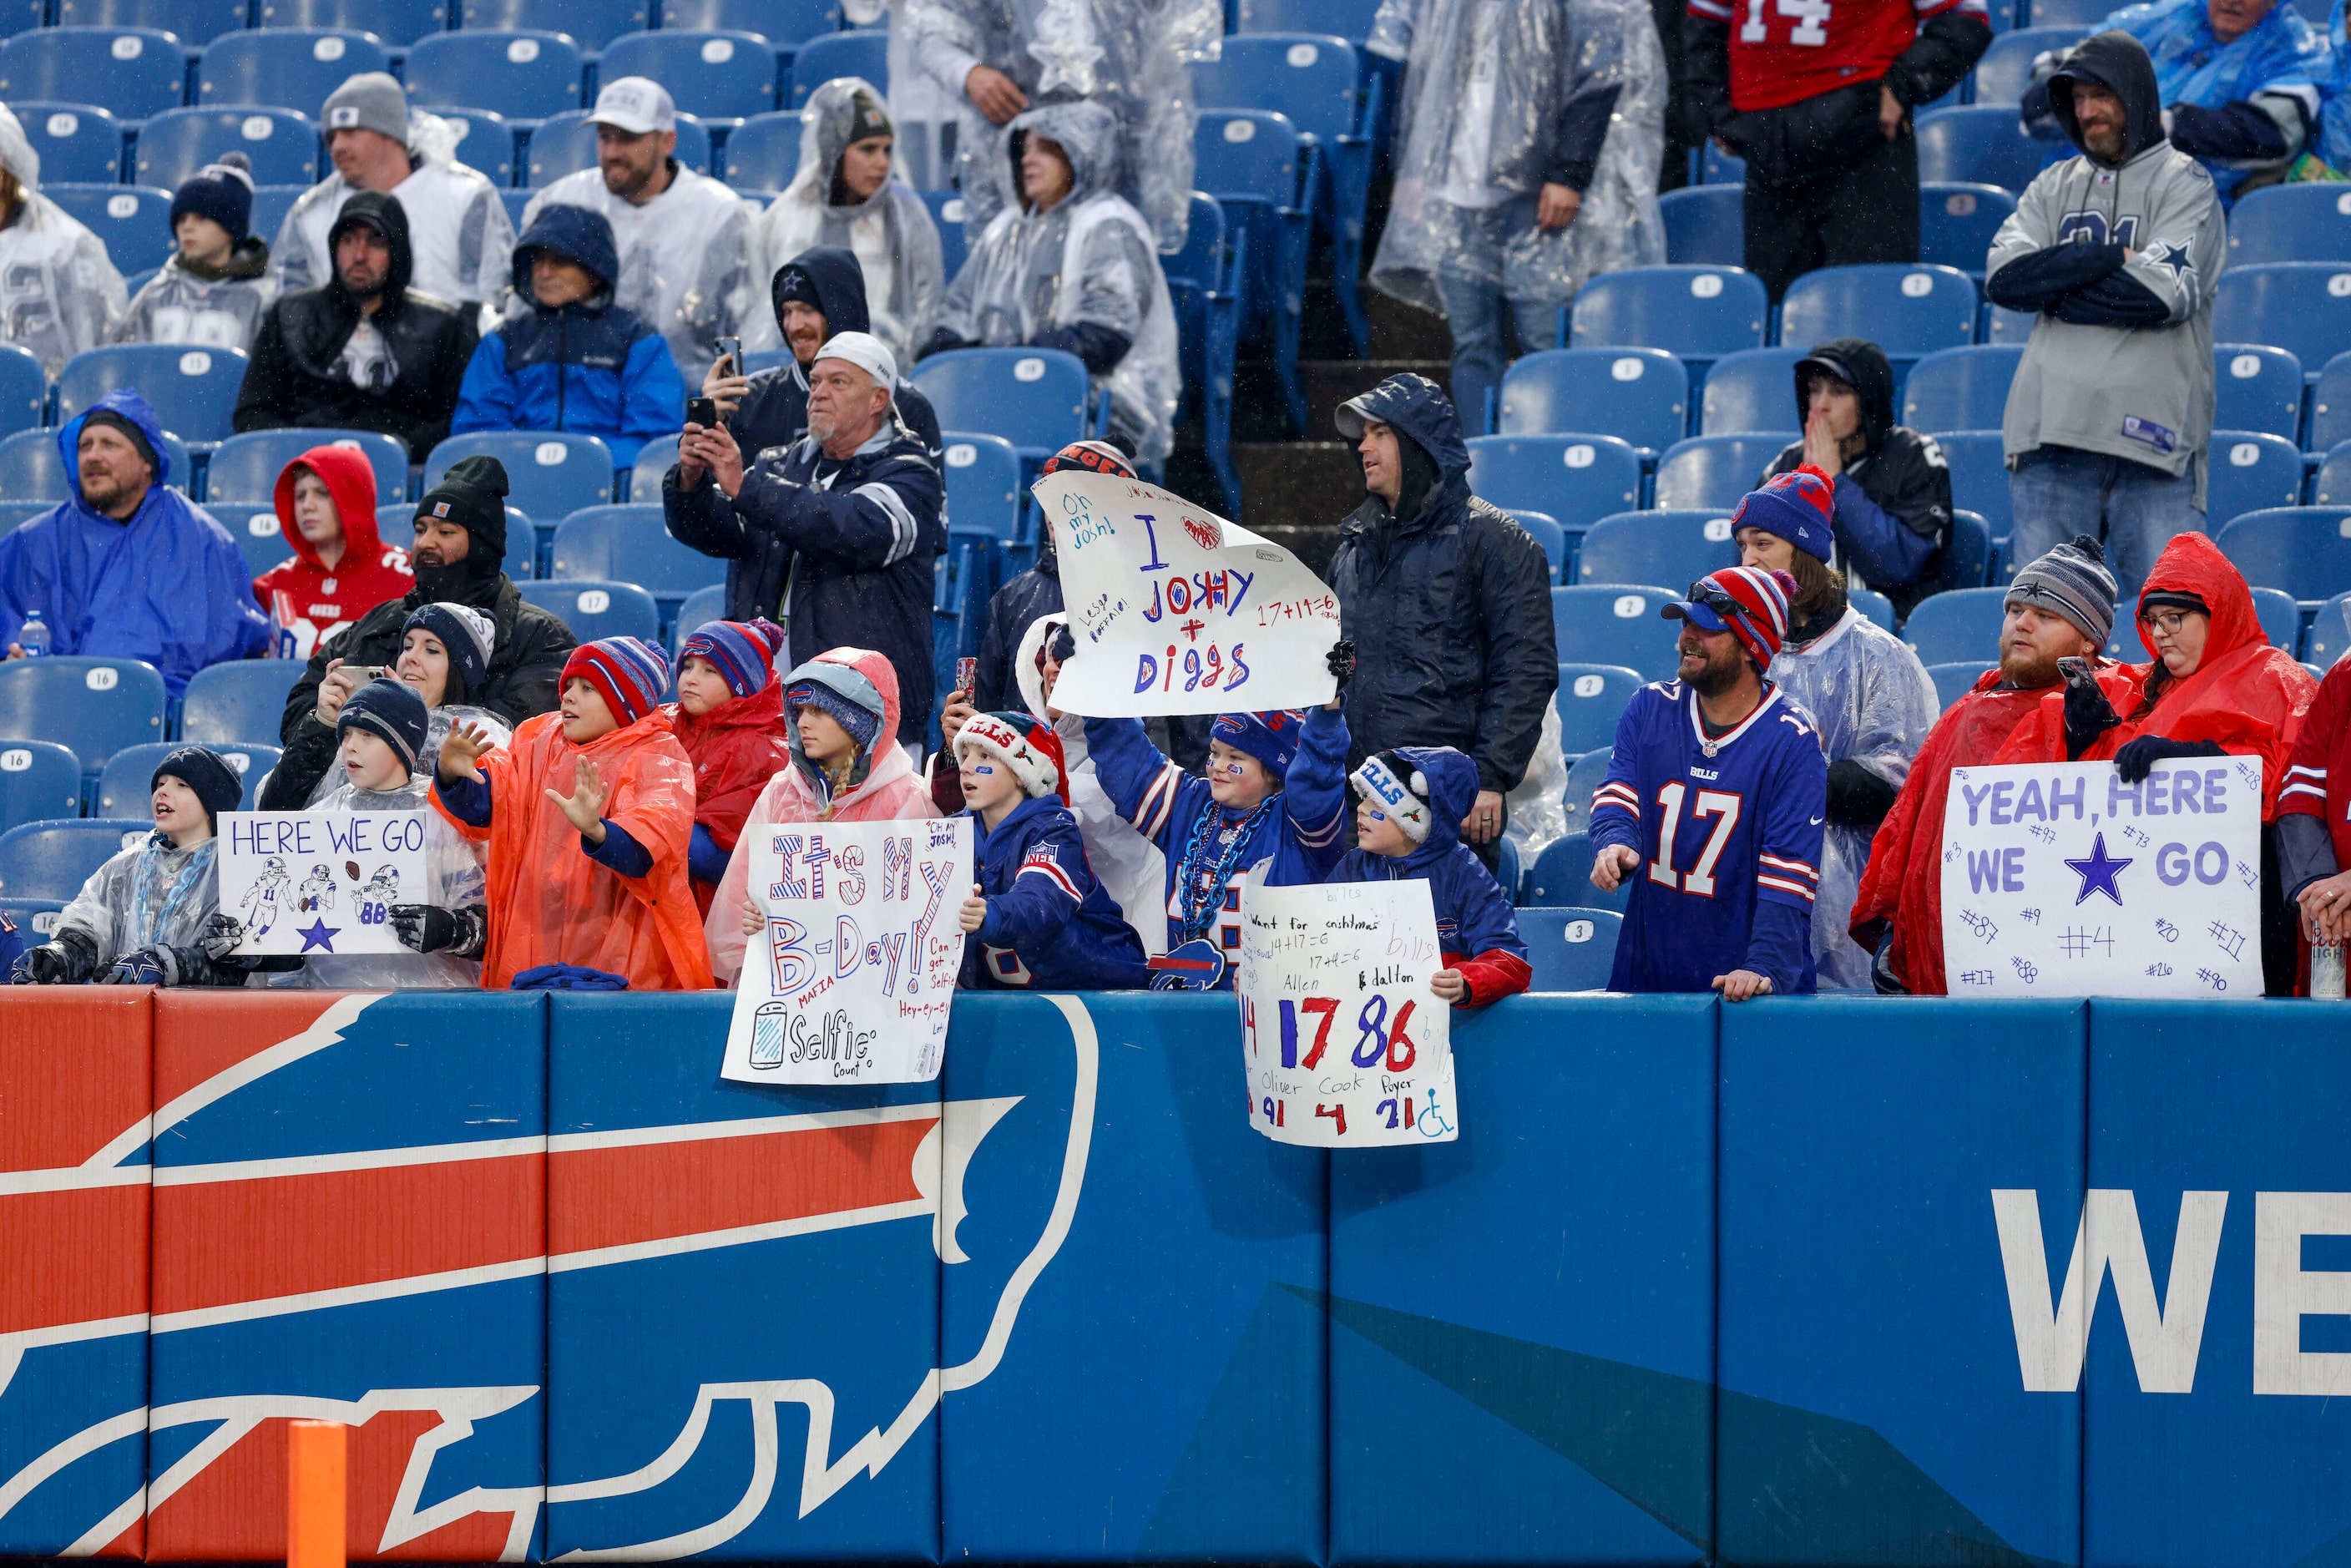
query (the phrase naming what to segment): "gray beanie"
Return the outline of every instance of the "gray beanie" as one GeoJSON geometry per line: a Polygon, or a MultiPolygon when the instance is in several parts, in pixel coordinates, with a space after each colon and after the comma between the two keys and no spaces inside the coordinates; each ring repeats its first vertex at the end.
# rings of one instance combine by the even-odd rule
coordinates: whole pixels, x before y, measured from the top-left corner
{"type": "Polygon", "coordinates": [[[351,76],[326,99],[320,120],[322,130],[330,136],[338,129],[361,129],[376,131],[406,146],[409,139],[409,107],[404,90],[399,81],[386,72],[369,72],[351,76]]]}
{"type": "Polygon", "coordinates": [[[2083,534],[2018,570],[2003,601],[2003,609],[2024,602],[2062,616],[2103,646],[2113,632],[2117,587],[2099,540],[2083,534]]]}

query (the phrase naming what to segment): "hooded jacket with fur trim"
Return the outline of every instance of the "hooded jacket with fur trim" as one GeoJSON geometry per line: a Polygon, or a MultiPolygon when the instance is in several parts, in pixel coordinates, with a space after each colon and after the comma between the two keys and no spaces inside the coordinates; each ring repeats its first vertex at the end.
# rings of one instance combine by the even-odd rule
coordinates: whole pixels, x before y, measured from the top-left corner
{"type": "Polygon", "coordinates": [[[308,659],[323,641],[349,625],[375,605],[407,595],[414,581],[405,549],[382,543],[377,527],[375,475],[370,458],[354,448],[328,444],[308,450],[280,472],[273,494],[280,529],[295,556],[253,580],[253,593],[264,611],[270,614],[280,641],[279,655],[308,659]],[[343,550],[334,567],[329,568],[297,524],[294,503],[298,469],[305,467],[317,474],[328,487],[343,528],[343,550]]]}

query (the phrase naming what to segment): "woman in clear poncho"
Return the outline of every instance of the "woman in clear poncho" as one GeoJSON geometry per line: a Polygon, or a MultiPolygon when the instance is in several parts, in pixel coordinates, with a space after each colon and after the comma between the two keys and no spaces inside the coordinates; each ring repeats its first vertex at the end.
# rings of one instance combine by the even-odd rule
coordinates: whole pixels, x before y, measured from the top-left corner
{"type": "Polygon", "coordinates": [[[72,356],[105,343],[128,306],[126,287],[100,240],[55,203],[38,193],[40,160],[14,113],[0,106],[0,269],[7,277],[7,339],[34,353],[52,379],[72,356]]]}
{"type": "Polygon", "coordinates": [[[860,78],[837,78],[816,88],[805,106],[799,162],[793,181],[756,220],[752,229],[756,277],[769,278],[785,263],[815,246],[845,246],[857,256],[863,277],[872,330],[904,364],[930,336],[945,284],[940,239],[926,205],[896,172],[891,150],[880,150],[878,165],[870,156],[894,134],[880,92],[860,78]],[[879,185],[858,193],[876,167],[884,172],[879,185]],[[853,169],[844,160],[853,146],[862,155],[853,169]]]}

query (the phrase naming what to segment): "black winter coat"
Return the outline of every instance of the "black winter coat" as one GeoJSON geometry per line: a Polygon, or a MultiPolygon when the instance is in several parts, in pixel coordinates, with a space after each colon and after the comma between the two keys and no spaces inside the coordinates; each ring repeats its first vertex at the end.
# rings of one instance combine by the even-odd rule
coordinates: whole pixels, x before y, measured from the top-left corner
{"type": "MultiPolygon", "coordinates": [[[[805,433],[809,386],[803,371],[794,360],[751,377],[743,402],[725,423],[743,451],[747,465],[768,449],[788,447],[805,433]]],[[[780,292],[789,272],[805,278],[817,296],[816,308],[824,318],[827,337],[848,331],[871,332],[862,266],[846,247],[828,246],[806,250],[778,270],[770,289],[780,292]]],[[[923,442],[935,459],[943,445],[936,414],[922,391],[902,377],[893,399],[902,423],[923,442]]]]}

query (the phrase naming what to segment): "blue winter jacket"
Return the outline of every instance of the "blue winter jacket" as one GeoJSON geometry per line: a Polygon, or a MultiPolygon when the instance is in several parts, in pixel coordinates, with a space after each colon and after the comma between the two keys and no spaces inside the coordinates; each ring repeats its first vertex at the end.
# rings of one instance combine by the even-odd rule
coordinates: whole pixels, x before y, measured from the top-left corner
{"type": "Polygon", "coordinates": [[[238,546],[209,513],[167,485],[172,471],[160,422],[151,405],[135,392],[118,389],[59,428],[57,440],[72,499],[0,537],[0,648],[15,641],[27,612],[37,610],[53,633],[53,653],[144,660],[160,669],[174,699],[195,673],[212,664],[258,656],[268,644],[268,626],[252,593],[252,574],[238,546]],[[109,518],[79,499],[78,439],[88,415],[103,410],[120,414],[141,431],[158,457],[154,484],[127,523],[109,518]]]}
{"type": "Polygon", "coordinates": [[[1143,988],[1150,978],[1143,946],[1118,906],[1091,872],[1075,815],[1054,796],[1022,800],[990,831],[977,811],[967,811],[975,825],[975,873],[989,912],[983,925],[967,942],[959,984],[965,988],[1070,990],[1143,988]]]}

